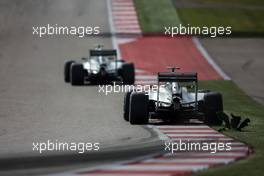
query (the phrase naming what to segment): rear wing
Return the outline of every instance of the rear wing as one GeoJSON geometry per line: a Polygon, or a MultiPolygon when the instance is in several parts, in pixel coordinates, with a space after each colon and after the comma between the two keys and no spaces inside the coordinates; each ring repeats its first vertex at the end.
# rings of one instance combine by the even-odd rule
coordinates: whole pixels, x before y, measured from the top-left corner
{"type": "Polygon", "coordinates": [[[187,73],[171,72],[165,72],[161,73],[158,73],[158,81],[161,82],[195,82],[193,81],[197,82],[197,74],[196,72],[192,73],[187,73]]]}
{"type": "MultiPolygon", "coordinates": [[[[158,88],[161,82],[195,82],[195,101],[193,102],[195,105],[194,110],[197,111],[198,109],[198,101],[197,103],[198,95],[198,83],[197,74],[196,72],[190,73],[171,72],[170,72],[160,72],[162,73],[158,73],[158,88]]],[[[158,106],[156,106],[156,111],[158,110],[159,104],[159,88],[158,89],[157,98],[157,102],[158,106]]]]}
{"type": "Polygon", "coordinates": [[[117,51],[115,50],[90,50],[90,56],[117,56],[117,51]]]}

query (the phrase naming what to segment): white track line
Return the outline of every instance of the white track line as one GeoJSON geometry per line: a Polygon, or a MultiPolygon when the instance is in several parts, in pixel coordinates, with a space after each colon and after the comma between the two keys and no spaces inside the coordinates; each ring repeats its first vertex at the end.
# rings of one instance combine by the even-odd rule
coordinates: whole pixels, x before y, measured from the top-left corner
{"type": "Polygon", "coordinates": [[[207,61],[219,74],[223,79],[227,80],[231,80],[231,78],[219,67],[211,57],[209,54],[204,48],[200,42],[198,38],[194,37],[193,38],[192,37],[193,41],[197,48],[207,61]]]}

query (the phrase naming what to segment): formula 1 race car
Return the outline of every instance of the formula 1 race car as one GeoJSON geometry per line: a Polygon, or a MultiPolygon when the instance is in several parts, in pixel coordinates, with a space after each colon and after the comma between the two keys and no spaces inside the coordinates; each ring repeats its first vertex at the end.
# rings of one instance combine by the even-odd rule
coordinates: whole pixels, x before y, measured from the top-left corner
{"type": "Polygon", "coordinates": [[[102,49],[102,45],[100,45],[94,49],[90,50],[90,58],[82,58],[82,62],[70,61],[66,61],[64,68],[64,79],[66,83],[71,82],[72,85],[82,85],[86,83],[95,84],[106,84],[114,82],[114,81],[129,85],[134,84],[135,78],[135,71],[133,63],[127,63],[123,60],[117,60],[117,50],[108,50],[102,49]]]}
{"type": "Polygon", "coordinates": [[[172,70],[169,72],[158,73],[158,84],[156,90],[151,90],[147,93],[148,92],[139,92],[133,91],[125,93],[124,102],[124,119],[132,124],[147,124],[149,121],[149,119],[161,119],[165,121],[178,121],[184,119],[192,119],[194,118],[202,120],[207,124],[219,124],[223,121],[217,117],[217,114],[223,112],[223,105],[222,96],[220,93],[207,90],[198,90],[198,86],[197,73],[183,73],[175,72],[176,68],[169,68],[172,70]]]}

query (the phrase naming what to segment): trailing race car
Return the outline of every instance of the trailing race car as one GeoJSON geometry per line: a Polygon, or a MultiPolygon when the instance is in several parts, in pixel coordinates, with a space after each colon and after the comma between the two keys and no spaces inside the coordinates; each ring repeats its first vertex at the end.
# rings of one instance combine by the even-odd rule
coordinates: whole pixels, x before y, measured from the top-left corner
{"type": "Polygon", "coordinates": [[[82,58],[82,62],[70,61],[66,61],[64,68],[64,79],[66,83],[71,82],[72,85],[82,85],[86,83],[95,84],[101,84],[112,83],[113,81],[120,82],[124,84],[134,84],[135,78],[135,71],[133,63],[127,63],[123,60],[117,60],[117,50],[106,50],[101,48],[103,47],[99,45],[99,46],[92,50],[90,50],[90,58],[82,58]]]}
{"type": "Polygon", "coordinates": [[[195,118],[202,120],[207,124],[219,124],[223,121],[217,118],[217,113],[223,112],[223,104],[222,97],[221,93],[206,90],[198,90],[198,86],[197,73],[183,73],[175,72],[175,70],[180,68],[168,68],[172,70],[169,72],[158,73],[158,81],[157,90],[152,90],[148,92],[136,92],[134,91],[125,93],[124,104],[124,119],[132,124],[147,124],[150,118],[155,119],[162,119],[165,121],[177,121],[184,118],[191,119],[195,118]]]}

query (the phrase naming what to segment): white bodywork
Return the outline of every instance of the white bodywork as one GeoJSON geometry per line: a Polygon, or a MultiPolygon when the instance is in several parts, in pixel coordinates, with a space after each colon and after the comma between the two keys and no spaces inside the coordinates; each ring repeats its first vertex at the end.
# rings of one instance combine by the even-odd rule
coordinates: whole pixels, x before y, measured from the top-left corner
{"type": "MultiPolygon", "coordinates": [[[[195,92],[188,92],[188,89],[185,87],[181,87],[176,83],[167,83],[164,85],[160,85],[159,88],[159,97],[157,97],[158,91],[151,91],[149,94],[149,100],[159,101],[159,102],[164,104],[162,105],[168,105],[172,104],[173,100],[173,95],[177,94],[182,96],[181,97],[180,103],[184,104],[185,103],[190,103],[195,101],[195,92]]],[[[205,93],[198,93],[197,96],[197,101],[202,100],[203,100],[204,96],[205,93]]]]}
{"type": "Polygon", "coordinates": [[[84,62],[83,63],[83,68],[89,72],[90,73],[96,74],[99,73],[100,69],[101,69],[101,65],[105,64],[105,68],[107,72],[113,72],[117,69],[122,67],[122,62],[118,61],[117,62],[113,59],[109,57],[97,56],[99,57],[92,57],[88,59],[84,62]]]}

